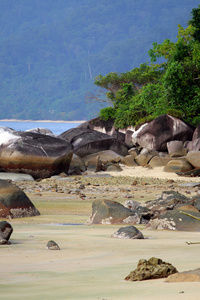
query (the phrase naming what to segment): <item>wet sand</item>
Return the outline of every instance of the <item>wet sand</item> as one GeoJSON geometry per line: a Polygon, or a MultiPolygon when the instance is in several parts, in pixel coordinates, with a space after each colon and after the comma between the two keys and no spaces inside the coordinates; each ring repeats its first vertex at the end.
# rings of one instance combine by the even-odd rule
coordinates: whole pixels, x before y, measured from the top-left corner
{"type": "Polygon", "coordinates": [[[127,194],[132,195],[134,200],[142,202],[155,199],[155,195],[170,189],[176,190],[189,196],[197,193],[197,189],[189,187],[182,187],[181,184],[185,182],[200,182],[199,178],[181,178],[176,175],[174,180],[170,177],[176,174],[165,173],[160,176],[158,170],[154,171],[154,176],[144,169],[135,169],[113,174],[113,178],[105,177],[94,177],[80,176],[72,177],[70,181],[43,180],[39,182],[18,182],[41,213],[41,216],[20,219],[8,220],[12,225],[14,229],[11,239],[12,245],[0,246],[1,274],[0,282],[1,290],[1,299],[41,299],[100,300],[165,299],[180,299],[191,300],[199,299],[199,282],[175,283],[166,283],[164,279],[150,280],[139,282],[128,282],[123,279],[135,268],[140,258],[148,259],[153,256],[160,258],[165,261],[173,264],[179,272],[199,268],[199,255],[200,245],[187,245],[186,241],[195,242],[200,240],[200,232],[156,231],[145,229],[144,225],[137,225],[147,239],[141,240],[125,240],[111,238],[111,234],[118,230],[123,225],[94,225],[88,226],[84,224],[90,216],[92,202],[96,199],[110,199],[124,203],[127,199],[127,194]],[[54,251],[46,250],[46,245],[49,240],[55,240],[60,247],[61,251],[54,251]],[[70,192],[78,188],[83,183],[86,188],[81,192],[85,194],[85,198],[80,198],[80,194],[70,192]],[[57,183],[57,192],[51,188],[57,183]],[[137,181],[137,185],[132,185],[133,181],[137,181]]]}

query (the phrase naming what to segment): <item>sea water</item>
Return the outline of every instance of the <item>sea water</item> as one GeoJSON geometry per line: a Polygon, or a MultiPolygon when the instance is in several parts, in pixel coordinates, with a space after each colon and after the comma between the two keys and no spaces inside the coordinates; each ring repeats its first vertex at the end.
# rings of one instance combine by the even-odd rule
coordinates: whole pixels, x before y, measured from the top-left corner
{"type": "Polygon", "coordinates": [[[50,130],[54,133],[52,134],[58,135],[72,128],[76,127],[82,123],[74,122],[76,123],[70,122],[66,122],[58,121],[54,122],[48,121],[49,122],[33,121],[0,121],[0,126],[8,127],[13,129],[17,131],[23,131],[36,128],[45,128],[50,130]]]}

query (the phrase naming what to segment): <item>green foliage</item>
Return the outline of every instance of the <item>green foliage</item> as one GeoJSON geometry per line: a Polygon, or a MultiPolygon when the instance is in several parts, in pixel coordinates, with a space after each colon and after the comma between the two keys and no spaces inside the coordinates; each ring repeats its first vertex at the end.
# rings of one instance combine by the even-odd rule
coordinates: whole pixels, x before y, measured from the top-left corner
{"type": "Polygon", "coordinates": [[[200,42],[200,6],[199,4],[198,8],[194,8],[192,11],[192,16],[191,21],[190,19],[188,23],[194,28],[194,31],[193,36],[196,41],[200,42]]]}
{"type": "Polygon", "coordinates": [[[165,59],[159,64],[141,64],[139,68],[135,68],[131,71],[122,74],[110,73],[106,76],[99,76],[96,82],[100,86],[110,90],[107,95],[111,101],[115,110],[115,125],[122,128],[142,122],[153,119],[162,114],[170,114],[175,117],[180,118],[194,125],[198,125],[200,114],[200,38],[198,41],[198,31],[200,37],[200,4],[199,8],[192,11],[193,15],[192,19],[189,23],[189,26],[185,29],[179,24],[178,31],[177,41],[173,42],[167,39],[161,44],[153,43],[153,47],[149,52],[151,59],[154,63],[160,58],[165,59]]]}
{"type": "Polygon", "coordinates": [[[111,107],[107,107],[100,110],[100,118],[105,121],[109,121],[107,120],[111,119],[115,118],[115,109],[111,107]]]}

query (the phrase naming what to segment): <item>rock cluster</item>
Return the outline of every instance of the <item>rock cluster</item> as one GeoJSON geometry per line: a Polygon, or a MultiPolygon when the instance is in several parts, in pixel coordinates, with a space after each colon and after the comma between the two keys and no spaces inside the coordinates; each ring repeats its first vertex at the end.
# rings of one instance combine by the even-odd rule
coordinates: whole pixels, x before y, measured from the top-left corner
{"type": "Polygon", "coordinates": [[[147,202],[146,207],[152,211],[153,215],[147,227],[147,228],[152,229],[163,229],[189,231],[200,231],[200,196],[197,196],[189,198],[177,192],[171,191],[167,191],[162,193],[156,200],[147,202]]]}
{"type": "MultiPolygon", "coordinates": [[[[94,130],[104,132],[113,137],[117,137],[120,142],[124,142],[128,148],[128,154],[118,158],[118,162],[128,166],[148,166],[151,168],[163,166],[163,171],[170,172],[175,172],[179,175],[184,176],[200,176],[200,125],[195,129],[189,126],[182,121],[169,115],[163,115],[150,122],[136,128],[132,126],[122,130],[120,129],[116,130],[110,119],[109,124],[97,118],[80,125],[79,127],[89,130],[94,130]]],[[[102,160],[104,164],[106,160],[102,160]]],[[[98,154],[100,157],[100,150],[98,154]]]]}
{"type": "Polygon", "coordinates": [[[101,171],[122,171],[120,163],[129,166],[148,166],[152,168],[159,166],[163,166],[165,172],[175,172],[179,175],[192,176],[200,176],[200,124],[195,130],[180,120],[168,115],[163,115],[150,122],[137,127],[130,126],[125,129],[116,129],[113,124],[113,120],[103,121],[98,118],[88,121],[57,136],[53,135],[49,130],[40,128],[33,129],[25,132],[17,132],[9,128],[0,127],[0,170],[6,172],[26,173],[32,175],[35,179],[40,178],[46,178],[64,172],[69,175],[76,174],[80,175],[86,171],[98,172],[101,171]]]}
{"type": "MultiPolygon", "coordinates": [[[[181,231],[200,231],[200,196],[198,195],[189,198],[184,195],[174,191],[165,191],[154,200],[148,201],[142,205],[136,201],[132,200],[126,200],[124,205],[116,201],[104,200],[95,200],[92,205],[92,212],[87,224],[146,224],[146,228],[153,229],[178,230],[181,231]]],[[[120,238],[120,234],[125,237],[127,233],[123,233],[124,227],[121,233],[121,229],[116,233],[120,238]]],[[[132,229],[131,227],[127,227],[127,230],[132,229]]],[[[133,230],[133,237],[136,233],[133,230]]]]}

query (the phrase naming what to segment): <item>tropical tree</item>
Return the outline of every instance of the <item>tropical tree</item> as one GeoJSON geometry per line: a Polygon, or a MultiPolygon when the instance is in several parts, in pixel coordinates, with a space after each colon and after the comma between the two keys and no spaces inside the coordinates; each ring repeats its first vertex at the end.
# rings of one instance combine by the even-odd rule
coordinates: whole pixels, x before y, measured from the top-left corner
{"type": "Polygon", "coordinates": [[[188,26],[185,30],[181,25],[178,25],[178,32],[177,41],[173,42],[167,39],[161,44],[153,43],[153,48],[148,51],[151,59],[151,64],[145,63],[134,69],[128,72],[119,74],[117,73],[110,73],[105,76],[99,75],[95,80],[95,84],[107,90],[106,96],[112,104],[112,107],[101,109],[100,114],[102,119],[115,118],[115,127],[125,127],[129,125],[134,125],[166,113],[176,116],[196,126],[200,121],[200,4],[198,8],[192,10],[192,19],[188,22],[188,26]]]}

